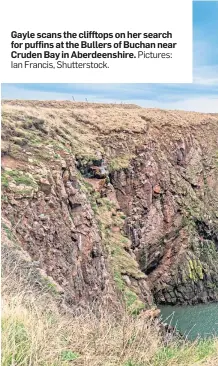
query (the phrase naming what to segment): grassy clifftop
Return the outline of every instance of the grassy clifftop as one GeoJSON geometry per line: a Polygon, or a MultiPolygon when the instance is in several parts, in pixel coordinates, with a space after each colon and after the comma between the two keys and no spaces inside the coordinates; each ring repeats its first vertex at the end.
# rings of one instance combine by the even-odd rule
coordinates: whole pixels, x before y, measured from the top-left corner
{"type": "Polygon", "coordinates": [[[69,143],[74,154],[90,157],[95,156],[97,151],[103,152],[109,157],[116,153],[124,151],[131,153],[139,143],[143,143],[144,139],[151,140],[158,135],[163,142],[171,137],[180,137],[184,128],[192,130],[203,135],[204,131],[207,132],[208,128],[217,130],[217,119],[216,115],[212,115],[192,112],[174,111],[168,111],[156,109],[146,109],[130,105],[79,103],[75,102],[29,101],[5,101],[2,105],[2,112],[3,134],[3,141],[10,141],[19,146],[24,146],[29,143],[35,145],[48,142],[50,138],[54,138],[59,142],[69,143]]]}

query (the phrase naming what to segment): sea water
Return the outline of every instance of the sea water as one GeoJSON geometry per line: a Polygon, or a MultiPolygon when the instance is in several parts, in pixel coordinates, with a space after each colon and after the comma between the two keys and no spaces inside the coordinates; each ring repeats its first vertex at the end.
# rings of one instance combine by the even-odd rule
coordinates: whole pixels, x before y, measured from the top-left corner
{"type": "Polygon", "coordinates": [[[159,306],[161,313],[162,321],[166,323],[176,327],[179,332],[184,335],[189,339],[194,339],[198,337],[203,338],[208,338],[214,336],[218,336],[218,303],[212,303],[208,304],[202,304],[191,306],[159,306]]]}

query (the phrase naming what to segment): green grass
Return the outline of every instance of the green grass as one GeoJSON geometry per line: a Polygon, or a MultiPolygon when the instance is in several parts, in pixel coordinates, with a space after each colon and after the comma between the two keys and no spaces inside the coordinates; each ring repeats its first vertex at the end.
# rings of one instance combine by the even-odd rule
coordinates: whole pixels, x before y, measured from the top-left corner
{"type": "Polygon", "coordinates": [[[124,154],[126,155],[121,155],[112,159],[109,164],[109,170],[110,172],[114,171],[118,171],[129,167],[132,158],[133,160],[134,156],[135,155],[128,154],[124,154]]]}
{"type": "Polygon", "coordinates": [[[13,352],[11,348],[8,348],[4,350],[3,355],[2,366],[6,366],[15,364],[18,365],[27,364],[29,357],[29,352],[31,340],[29,338],[28,332],[23,323],[17,319],[12,323],[8,323],[8,319],[3,317],[2,322],[2,330],[3,334],[6,330],[7,331],[10,341],[15,344],[15,347],[13,352]]]}
{"type": "Polygon", "coordinates": [[[34,183],[33,178],[32,178],[28,175],[17,170],[10,170],[12,171],[7,171],[7,175],[13,178],[13,179],[17,185],[23,184],[24,185],[30,186],[34,185],[34,183]]]}
{"type": "MultiPolygon", "coordinates": [[[[18,186],[23,185],[28,187],[35,188],[37,187],[37,184],[34,178],[30,175],[24,172],[17,170],[5,170],[7,171],[3,171],[1,178],[2,185],[4,188],[8,188],[10,182],[16,184],[16,186],[18,186]]],[[[25,188],[24,190],[24,194],[26,192],[25,188]]],[[[27,194],[29,192],[28,188],[27,190],[27,194]]]]}
{"type": "Polygon", "coordinates": [[[216,345],[213,339],[206,340],[198,340],[193,343],[189,342],[181,344],[170,345],[166,347],[161,348],[157,353],[153,359],[153,366],[167,366],[170,361],[174,361],[177,365],[183,364],[186,359],[192,361],[193,363],[201,361],[206,359],[216,353],[216,345]]]}
{"type": "Polygon", "coordinates": [[[5,232],[6,233],[9,240],[12,240],[13,238],[13,233],[12,232],[5,223],[2,223],[2,227],[5,232]]]}
{"type": "Polygon", "coordinates": [[[65,350],[63,351],[62,351],[61,355],[61,359],[64,361],[73,361],[79,358],[80,355],[77,353],[73,352],[70,350],[65,350]]]}
{"type": "Polygon", "coordinates": [[[9,180],[7,174],[6,175],[4,171],[1,176],[1,183],[3,187],[7,188],[9,185],[9,180]]]}

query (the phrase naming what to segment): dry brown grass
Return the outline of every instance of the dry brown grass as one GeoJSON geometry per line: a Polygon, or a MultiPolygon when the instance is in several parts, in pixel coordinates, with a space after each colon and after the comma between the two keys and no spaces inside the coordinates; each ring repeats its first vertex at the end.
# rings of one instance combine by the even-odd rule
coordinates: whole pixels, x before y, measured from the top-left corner
{"type": "Polygon", "coordinates": [[[75,357],[74,364],[79,366],[86,365],[96,366],[105,365],[122,365],[131,360],[136,363],[149,361],[153,355],[157,352],[159,344],[159,337],[154,337],[154,330],[147,322],[139,320],[135,320],[125,317],[118,323],[107,314],[103,313],[101,317],[97,319],[93,314],[85,314],[72,318],[49,309],[47,304],[45,309],[33,296],[31,305],[25,307],[22,303],[22,299],[20,295],[10,301],[6,301],[4,305],[3,318],[3,337],[2,341],[3,353],[2,366],[15,365],[61,365],[70,364],[71,359],[75,357]]]}
{"type": "Polygon", "coordinates": [[[75,119],[83,124],[87,124],[94,128],[107,132],[115,131],[144,132],[144,127],[148,124],[161,127],[166,125],[178,126],[207,124],[210,121],[217,121],[217,114],[202,113],[176,110],[163,110],[155,108],[143,108],[136,105],[88,103],[61,101],[21,101],[17,100],[7,101],[8,100],[2,102],[2,110],[12,112],[17,110],[24,111],[37,113],[50,116],[49,120],[55,119],[56,115],[58,120],[63,114],[69,118],[75,119]]]}
{"type": "MultiPolygon", "coordinates": [[[[28,295],[23,292],[12,298],[5,298],[2,322],[3,333],[2,340],[2,366],[17,365],[33,365],[54,366],[74,364],[78,366],[143,366],[147,365],[154,366],[198,365],[202,364],[204,358],[215,352],[215,345],[210,342],[199,345],[195,343],[191,345],[185,342],[181,345],[173,344],[167,347],[162,344],[161,338],[156,329],[148,320],[139,317],[134,318],[124,315],[118,322],[104,310],[97,319],[91,312],[74,317],[61,314],[52,304],[44,303],[40,298],[36,299],[33,293],[28,295]]],[[[206,364],[216,366],[217,357],[213,356],[206,364]]]]}
{"type": "Polygon", "coordinates": [[[130,153],[134,153],[135,147],[153,140],[162,140],[167,146],[172,138],[179,139],[183,134],[188,136],[192,133],[198,134],[208,139],[212,139],[218,126],[218,122],[217,115],[180,111],[170,111],[151,108],[147,109],[132,105],[114,104],[107,104],[48,101],[4,101],[2,104],[2,115],[3,137],[4,139],[4,132],[9,126],[9,135],[13,136],[11,139],[12,143],[19,144],[19,139],[21,145],[31,139],[28,123],[35,118],[44,122],[43,130],[46,132],[42,139],[48,143],[49,138],[54,138],[58,141],[63,141],[71,145],[73,153],[89,157],[95,156],[97,151],[103,152],[108,157],[114,157],[120,154],[130,153]]]}

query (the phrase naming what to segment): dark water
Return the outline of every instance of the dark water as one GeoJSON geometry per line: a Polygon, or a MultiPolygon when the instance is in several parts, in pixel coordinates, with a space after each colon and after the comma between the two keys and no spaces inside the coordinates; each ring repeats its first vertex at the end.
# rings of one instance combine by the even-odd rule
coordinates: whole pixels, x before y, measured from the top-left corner
{"type": "Polygon", "coordinates": [[[184,335],[189,339],[194,339],[197,337],[206,338],[211,337],[215,335],[218,336],[218,303],[212,303],[214,304],[209,304],[189,306],[158,306],[161,310],[162,320],[165,322],[174,326],[184,335]]]}

